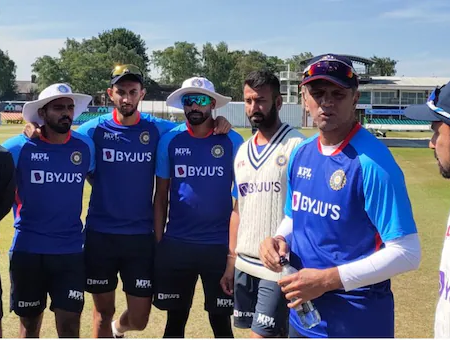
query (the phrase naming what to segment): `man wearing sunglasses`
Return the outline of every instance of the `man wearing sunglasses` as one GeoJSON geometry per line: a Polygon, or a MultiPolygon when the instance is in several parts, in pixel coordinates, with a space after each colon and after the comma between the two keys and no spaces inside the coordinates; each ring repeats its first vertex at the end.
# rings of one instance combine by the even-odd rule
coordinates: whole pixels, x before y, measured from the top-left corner
{"type": "Polygon", "coordinates": [[[355,108],[359,97],[357,75],[350,60],[342,56],[330,54],[314,58],[305,69],[303,79],[305,105],[319,128],[319,133],[298,146],[292,153],[288,171],[288,191],[286,199],[285,217],[275,237],[268,239],[261,245],[260,256],[266,266],[275,271],[281,271],[279,259],[290,250],[290,263],[300,271],[278,281],[290,306],[290,337],[394,337],[394,303],[390,283],[390,277],[418,268],[421,256],[420,244],[402,171],[387,148],[356,121],[355,108]],[[302,325],[295,309],[301,304],[311,300],[321,315],[322,322],[315,327],[307,329],[302,325]]]}
{"type": "Polygon", "coordinates": [[[16,230],[10,252],[11,308],[20,318],[19,337],[39,337],[43,315],[49,293],[51,300],[50,309],[55,313],[57,336],[73,338],[79,337],[81,313],[84,305],[85,273],[83,250],[84,233],[81,219],[83,191],[86,176],[94,171],[95,163],[95,149],[91,139],[71,130],[72,121],[85,111],[93,97],[87,95],[72,93],[70,86],[63,84],[53,84],[41,92],[38,100],[27,102],[23,108],[24,120],[42,123],[42,137],[30,139],[22,135],[7,140],[3,145],[12,153],[16,169],[17,183],[17,193],[14,208],[15,221],[14,226],[16,230]]]}
{"type": "MultiPolygon", "coordinates": [[[[410,106],[405,109],[405,114],[408,118],[416,120],[426,120],[431,122],[431,127],[433,131],[433,135],[428,146],[434,150],[434,155],[437,161],[440,172],[443,178],[450,179],[450,83],[440,87],[435,89],[424,105],[414,105],[410,106]]],[[[439,277],[440,281],[439,290],[439,298],[436,310],[435,319],[434,332],[435,338],[450,338],[450,304],[448,292],[450,269],[450,217],[449,217],[446,229],[444,244],[442,252],[439,277]]]]}
{"type": "MultiPolygon", "coordinates": [[[[92,191],[86,223],[85,259],[86,265],[86,291],[93,293],[94,307],[94,318],[93,337],[122,337],[127,330],[145,330],[150,312],[153,292],[153,250],[154,246],[153,227],[153,188],[157,145],[162,135],[176,126],[175,124],[138,111],[138,105],[145,95],[143,74],[138,67],[129,64],[116,66],[111,73],[110,86],[107,92],[115,107],[112,113],[104,115],[84,123],[76,131],[94,140],[97,154],[97,166],[95,175],[90,180],[92,191]],[[113,321],[115,310],[115,292],[118,282],[118,272],[120,274],[127,299],[127,308],[117,320],[113,321]]],[[[216,133],[227,132],[231,125],[225,120],[216,119],[216,133]]],[[[34,134],[37,130],[34,125],[27,124],[25,132],[29,136],[34,134]]]]}
{"type": "MultiPolygon", "coordinates": [[[[155,270],[155,279],[156,283],[154,303],[157,308],[168,311],[167,322],[164,337],[184,337],[187,322],[198,276],[202,278],[205,300],[205,309],[209,315],[209,320],[216,338],[233,338],[230,316],[233,311],[233,299],[221,290],[220,280],[226,268],[228,249],[228,228],[232,207],[233,163],[235,154],[244,140],[235,130],[223,135],[213,135],[212,110],[226,105],[231,99],[215,92],[214,86],[208,79],[201,77],[194,77],[184,81],[182,88],[172,93],[167,99],[167,105],[184,110],[187,121],[163,136],[158,147],[156,172],[157,178],[155,201],[155,233],[158,244],[156,253],[155,270]],[[166,226],[169,192],[170,194],[170,208],[169,218],[166,226]]],[[[236,195],[236,187],[233,191],[236,195]]]]}

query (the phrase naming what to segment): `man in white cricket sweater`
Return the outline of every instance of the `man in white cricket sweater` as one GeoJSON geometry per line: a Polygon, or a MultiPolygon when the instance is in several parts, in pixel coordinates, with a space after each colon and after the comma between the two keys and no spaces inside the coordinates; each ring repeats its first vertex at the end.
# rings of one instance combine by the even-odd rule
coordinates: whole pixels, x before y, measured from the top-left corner
{"type": "Polygon", "coordinates": [[[239,328],[251,328],[253,337],[273,337],[286,335],[288,310],[287,303],[277,283],[280,275],[265,268],[258,258],[259,245],[267,237],[274,234],[284,215],[283,210],[285,202],[287,166],[291,152],[304,138],[302,134],[287,124],[280,121],[279,112],[282,105],[279,80],[273,73],[266,71],[253,71],[246,77],[244,84],[244,97],[246,114],[252,125],[258,129],[254,136],[240,147],[234,162],[235,180],[239,193],[230,221],[230,239],[227,269],[221,281],[224,291],[230,295],[234,294],[234,325],[239,328]]]}

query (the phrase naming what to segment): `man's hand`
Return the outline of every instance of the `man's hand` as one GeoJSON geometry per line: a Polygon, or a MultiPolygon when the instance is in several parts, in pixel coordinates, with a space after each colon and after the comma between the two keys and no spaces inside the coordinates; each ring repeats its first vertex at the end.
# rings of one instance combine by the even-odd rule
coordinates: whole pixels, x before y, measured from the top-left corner
{"type": "Polygon", "coordinates": [[[297,299],[293,302],[288,304],[288,308],[295,308],[305,302],[310,301],[318,297],[322,296],[325,292],[338,289],[343,287],[342,285],[337,267],[325,269],[325,270],[305,268],[294,274],[285,277],[278,281],[278,284],[282,287],[281,289],[287,300],[297,299]]]}
{"type": "Polygon", "coordinates": [[[23,134],[29,138],[35,138],[40,137],[42,132],[38,124],[36,123],[27,123],[24,128],[23,130],[23,134]]]}
{"type": "Polygon", "coordinates": [[[224,117],[222,116],[218,116],[214,121],[214,134],[226,134],[231,130],[232,126],[228,120],[224,117]]]}
{"type": "Polygon", "coordinates": [[[276,238],[269,237],[264,240],[260,245],[259,252],[259,256],[265,267],[275,272],[281,272],[282,268],[280,264],[280,256],[286,256],[289,251],[289,247],[284,238],[280,236],[274,237],[276,238]]]}
{"type": "Polygon", "coordinates": [[[235,257],[229,255],[228,259],[226,269],[220,281],[220,284],[224,293],[230,296],[233,296],[234,292],[234,275],[235,257]]]}

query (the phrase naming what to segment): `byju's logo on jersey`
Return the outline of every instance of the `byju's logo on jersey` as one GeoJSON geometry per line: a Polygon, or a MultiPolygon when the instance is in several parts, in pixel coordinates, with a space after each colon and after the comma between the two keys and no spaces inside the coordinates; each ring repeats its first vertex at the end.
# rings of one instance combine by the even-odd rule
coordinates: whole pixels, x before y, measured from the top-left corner
{"type": "Polygon", "coordinates": [[[48,154],[46,153],[31,153],[31,161],[48,161],[50,160],[48,154]]]}
{"type": "Polygon", "coordinates": [[[294,191],[292,197],[292,211],[303,211],[324,217],[328,217],[329,216],[332,220],[336,221],[340,219],[340,206],[325,202],[315,199],[308,197],[297,191],[294,191]]]}
{"type": "Polygon", "coordinates": [[[224,154],[224,148],[220,145],[216,145],[211,149],[211,153],[213,157],[217,158],[221,158],[224,154]]]}
{"type": "Polygon", "coordinates": [[[279,193],[281,190],[281,183],[277,181],[273,182],[269,182],[247,183],[249,182],[239,184],[238,186],[240,195],[244,197],[250,194],[266,192],[272,192],[279,193]]]}
{"type": "Polygon", "coordinates": [[[76,151],[72,153],[70,158],[71,162],[75,165],[80,165],[82,162],[82,156],[81,152],[77,151],[76,151]]]}
{"type": "Polygon", "coordinates": [[[191,156],[191,153],[190,148],[175,148],[175,156],[191,156]]]}
{"type": "Polygon", "coordinates": [[[107,149],[102,149],[103,161],[112,163],[115,162],[124,162],[137,163],[150,162],[152,159],[152,152],[128,152],[120,151],[113,149],[107,149]]]}
{"type": "Polygon", "coordinates": [[[312,176],[312,169],[310,168],[300,166],[298,169],[297,173],[297,177],[305,179],[310,180],[312,176]]]}
{"type": "Polygon", "coordinates": [[[179,165],[175,165],[175,178],[198,177],[212,177],[216,176],[221,177],[224,175],[224,168],[221,166],[195,166],[179,165]]]}
{"type": "Polygon", "coordinates": [[[81,183],[83,180],[83,175],[80,173],[66,173],[46,172],[42,170],[31,170],[31,176],[30,180],[32,184],[56,183],[81,183]]]}

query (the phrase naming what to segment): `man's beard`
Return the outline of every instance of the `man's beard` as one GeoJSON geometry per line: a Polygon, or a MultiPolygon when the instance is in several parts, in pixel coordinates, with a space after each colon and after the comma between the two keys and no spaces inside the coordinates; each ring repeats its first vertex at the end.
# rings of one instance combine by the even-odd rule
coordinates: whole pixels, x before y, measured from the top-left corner
{"type": "Polygon", "coordinates": [[[189,123],[189,124],[194,126],[203,124],[211,115],[211,112],[205,112],[205,113],[195,110],[191,110],[190,112],[186,114],[186,117],[189,123]]]}
{"type": "Polygon", "coordinates": [[[450,179],[450,169],[445,169],[440,162],[437,156],[436,151],[434,151],[434,155],[436,159],[438,162],[439,169],[441,174],[443,178],[450,179]]]}
{"type": "Polygon", "coordinates": [[[137,105],[133,107],[134,106],[129,105],[125,105],[118,108],[119,112],[125,117],[129,117],[132,116],[137,109],[137,105]]]}
{"type": "Polygon", "coordinates": [[[72,123],[72,119],[68,116],[64,116],[59,119],[57,123],[55,123],[49,120],[45,119],[43,123],[55,132],[61,134],[66,134],[71,128],[72,123]]]}
{"type": "Polygon", "coordinates": [[[259,129],[267,129],[271,128],[277,123],[278,117],[278,111],[275,104],[274,102],[268,114],[266,115],[265,115],[261,112],[255,112],[252,116],[248,117],[249,120],[251,125],[259,129]],[[257,118],[255,117],[259,118],[258,121],[255,121],[251,118],[257,118]]]}

